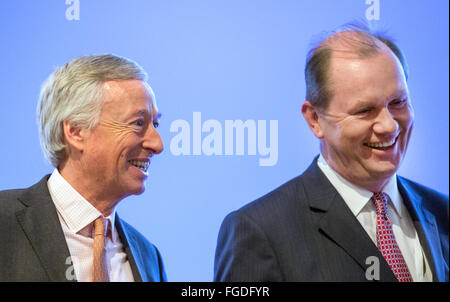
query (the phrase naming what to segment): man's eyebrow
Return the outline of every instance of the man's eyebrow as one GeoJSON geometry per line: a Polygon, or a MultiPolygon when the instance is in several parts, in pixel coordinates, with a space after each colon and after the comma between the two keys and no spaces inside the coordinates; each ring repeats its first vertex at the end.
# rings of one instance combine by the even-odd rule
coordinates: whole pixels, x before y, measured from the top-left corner
{"type": "Polygon", "coordinates": [[[353,106],[350,107],[355,108],[370,106],[374,103],[366,100],[359,100],[361,99],[357,100],[353,106]]]}
{"type": "Polygon", "coordinates": [[[142,109],[140,110],[135,111],[129,115],[134,117],[135,116],[142,115],[146,115],[150,112],[149,111],[145,109],[142,109]]]}
{"type": "MultiPolygon", "coordinates": [[[[149,113],[150,112],[146,109],[142,109],[137,111],[136,111],[130,115],[130,117],[141,116],[147,116],[149,113]]],[[[157,120],[161,118],[162,114],[159,112],[158,112],[152,116],[152,119],[157,120]]]]}
{"type": "Polygon", "coordinates": [[[396,99],[401,98],[408,98],[409,95],[407,91],[403,90],[401,91],[400,91],[394,94],[391,98],[393,99],[398,98],[396,99]]]}

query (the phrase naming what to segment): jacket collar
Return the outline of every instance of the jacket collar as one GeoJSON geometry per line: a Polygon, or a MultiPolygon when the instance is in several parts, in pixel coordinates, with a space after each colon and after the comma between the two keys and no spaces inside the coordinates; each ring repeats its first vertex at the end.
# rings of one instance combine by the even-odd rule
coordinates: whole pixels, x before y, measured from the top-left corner
{"type": "Polygon", "coordinates": [[[73,273],[73,265],[56,210],[48,190],[47,183],[49,175],[46,175],[41,181],[23,192],[23,193],[18,199],[24,204],[24,208],[16,212],[16,217],[23,230],[30,242],[48,276],[50,281],[77,281],[70,278],[73,273]]]}
{"type": "Polygon", "coordinates": [[[380,281],[398,281],[380,252],[342,198],[317,165],[317,156],[313,162],[303,175],[303,179],[305,191],[310,208],[316,214],[318,218],[317,222],[320,230],[340,247],[358,263],[364,273],[372,263],[370,262],[366,264],[370,257],[374,256],[380,259],[380,281]]]}
{"type": "Polygon", "coordinates": [[[434,281],[445,281],[445,265],[439,235],[439,233],[434,215],[424,207],[423,198],[404,178],[398,176],[398,181],[400,193],[409,212],[419,237],[419,240],[426,256],[430,264],[434,281]]]}
{"type": "MultiPolygon", "coordinates": [[[[16,216],[19,223],[22,227],[48,276],[50,281],[77,281],[71,278],[74,273],[70,254],[58,216],[57,211],[50,194],[47,183],[50,175],[46,175],[35,185],[25,190],[18,199],[26,207],[16,212],[16,216]]],[[[145,268],[144,260],[140,255],[139,250],[139,242],[132,233],[128,231],[116,212],[115,223],[116,227],[131,266],[133,276],[135,281],[156,281],[154,280],[147,280],[146,274],[140,274],[145,268]]]]}
{"type": "Polygon", "coordinates": [[[136,239],[133,234],[127,231],[117,213],[116,212],[115,224],[125,252],[126,252],[133,274],[134,280],[138,282],[147,281],[151,280],[143,280],[143,276],[145,279],[145,274],[140,273],[144,270],[144,265],[141,260],[138,247],[136,245],[136,239]]]}

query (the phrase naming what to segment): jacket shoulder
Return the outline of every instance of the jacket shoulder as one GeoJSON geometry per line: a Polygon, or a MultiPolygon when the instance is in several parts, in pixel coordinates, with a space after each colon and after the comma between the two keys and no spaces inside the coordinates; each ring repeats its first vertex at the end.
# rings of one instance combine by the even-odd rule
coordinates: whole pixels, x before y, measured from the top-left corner
{"type": "Polygon", "coordinates": [[[15,200],[20,196],[21,196],[26,189],[9,189],[11,190],[6,190],[0,191],[0,202],[2,202],[10,200],[15,200]]]}
{"type": "Polygon", "coordinates": [[[122,219],[117,216],[123,230],[126,235],[126,239],[128,242],[128,244],[133,246],[133,256],[138,264],[145,271],[141,271],[141,274],[146,274],[147,278],[142,277],[147,280],[160,281],[167,281],[167,279],[161,254],[156,246],[152,243],[142,234],[132,226],[122,219]]]}
{"type": "Polygon", "coordinates": [[[441,231],[445,230],[448,235],[449,211],[449,196],[438,191],[413,181],[399,176],[399,179],[401,184],[405,190],[418,196],[420,196],[421,206],[433,215],[437,221],[438,225],[442,226],[441,231]]]}
{"type": "Polygon", "coordinates": [[[0,213],[10,213],[10,210],[14,212],[25,207],[30,199],[35,199],[36,196],[41,196],[45,194],[49,195],[47,187],[47,181],[50,175],[45,175],[40,181],[33,185],[27,188],[13,189],[5,190],[0,192],[0,213]]]}
{"type": "Polygon", "coordinates": [[[302,176],[298,176],[285,183],[263,196],[251,202],[234,212],[246,215],[262,222],[285,217],[290,213],[292,214],[294,209],[299,206],[300,196],[302,196],[301,189],[302,191],[302,176]]]}
{"type": "Polygon", "coordinates": [[[425,206],[429,209],[434,209],[446,212],[448,218],[449,206],[449,196],[438,191],[428,187],[406,178],[399,176],[399,178],[402,184],[406,189],[414,191],[418,195],[422,197],[425,206]]]}
{"type": "Polygon", "coordinates": [[[9,214],[13,213],[20,209],[24,207],[22,203],[19,200],[20,196],[22,196],[26,190],[27,189],[10,189],[12,190],[8,190],[0,191],[0,212],[2,215],[9,214]]]}
{"type": "Polygon", "coordinates": [[[122,219],[119,218],[121,223],[123,227],[129,235],[133,237],[139,244],[141,248],[144,248],[152,252],[157,252],[157,249],[155,245],[150,242],[147,238],[136,229],[128,223],[122,219]]]}

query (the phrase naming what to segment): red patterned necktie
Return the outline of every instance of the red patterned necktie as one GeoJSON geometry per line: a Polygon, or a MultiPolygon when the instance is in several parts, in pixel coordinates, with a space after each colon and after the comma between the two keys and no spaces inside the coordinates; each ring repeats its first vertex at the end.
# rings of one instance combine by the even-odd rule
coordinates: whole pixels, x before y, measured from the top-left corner
{"type": "Polygon", "coordinates": [[[393,233],[392,226],[386,214],[388,197],[386,193],[380,192],[382,193],[374,193],[371,199],[374,203],[376,207],[377,221],[377,245],[380,251],[398,280],[400,282],[411,282],[413,281],[408,268],[399,248],[393,233]]]}
{"type": "Polygon", "coordinates": [[[94,253],[93,268],[93,282],[109,282],[109,279],[106,262],[106,252],[105,248],[106,234],[108,227],[108,220],[100,217],[95,220],[94,224],[95,228],[94,235],[94,250],[93,255],[94,253]]]}

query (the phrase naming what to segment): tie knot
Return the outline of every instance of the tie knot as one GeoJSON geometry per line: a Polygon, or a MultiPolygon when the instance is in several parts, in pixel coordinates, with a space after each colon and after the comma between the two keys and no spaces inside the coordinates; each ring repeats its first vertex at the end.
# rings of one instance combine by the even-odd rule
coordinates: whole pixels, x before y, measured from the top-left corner
{"type": "Polygon", "coordinates": [[[94,221],[95,230],[94,231],[94,235],[100,235],[105,236],[108,228],[108,219],[100,217],[94,221]]]}
{"type": "Polygon", "coordinates": [[[379,193],[374,193],[374,194],[371,199],[375,205],[377,214],[379,214],[386,215],[386,211],[387,207],[388,196],[387,194],[382,192],[377,192],[379,193]]]}

